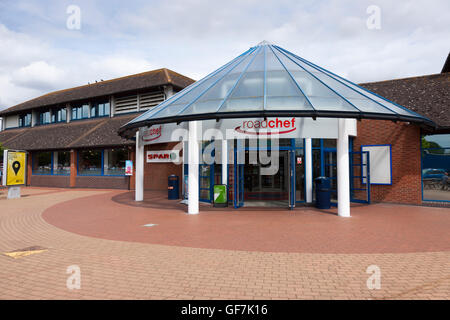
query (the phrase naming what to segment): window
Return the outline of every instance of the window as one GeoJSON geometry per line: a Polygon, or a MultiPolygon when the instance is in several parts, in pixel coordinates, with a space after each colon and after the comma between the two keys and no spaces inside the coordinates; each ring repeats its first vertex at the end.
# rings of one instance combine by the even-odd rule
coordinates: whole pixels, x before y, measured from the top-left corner
{"type": "Polygon", "coordinates": [[[34,174],[52,174],[52,152],[39,152],[34,154],[32,170],[33,175],[34,174]]]}
{"type": "Polygon", "coordinates": [[[78,173],[81,175],[102,175],[102,150],[83,150],[78,153],[78,173]]]}
{"type": "Polygon", "coordinates": [[[54,123],[61,122],[65,122],[66,120],[66,108],[64,107],[59,107],[61,108],[54,109],[51,116],[51,122],[54,123]]]}
{"type": "Polygon", "coordinates": [[[436,201],[450,201],[450,181],[449,177],[450,173],[450,134],[439,134],[433,135],[423,136],[421,141],[422,153],[421,151],[422,173],[423,200],[436,201]]]}
{"type": "Polygon", "coordinates": [[[39,122],[39,124],[42,125],[49,124],[51,121],[51,114],[50,110],[45,111],[39,112],[39,118],[38,116],[39,122]]]}
{"type": "Polygon", "coordinates": [[[84,119],[89,118],[89,104],[87,103],[81,105],[75,106],[72,109],[72,120],[84,119]]]}
{"type": "Polygon", "coordinates": [[[78,175],[125,175],[125,161],[128,160],[128,150],[125,148],[112,148],[114,149],[96,150],[83,150],[78,153],[78,175]]]}
{"type": "Polygon", "coordinates": [[[104,175],[125,175],[125,162],[128,158],[128,151],[124,148],[120,148],[116,149],[108,149],[104,150],[104,175]]]}
{"type": "Polygon", "coordinates": [[[100,117],[109,116],[110,110],[110,106],[109,102],[96,102],[92,104],[91,111],[91,117],[100,117]]]}
{"type": "Polygon", "coordinates": [[[19,116],[19,127],[26,127],[31,126],[31,113],[27,113],[19,116]]]}
{"type": "Polygon", "coordinates": [[[58,175],[69,175],[70,173],[70,152],[68,151],[62,151],[58,152],[54,152],[54,160],[53,158],[54,165],[54,169],[53,174],[58,175]]]}

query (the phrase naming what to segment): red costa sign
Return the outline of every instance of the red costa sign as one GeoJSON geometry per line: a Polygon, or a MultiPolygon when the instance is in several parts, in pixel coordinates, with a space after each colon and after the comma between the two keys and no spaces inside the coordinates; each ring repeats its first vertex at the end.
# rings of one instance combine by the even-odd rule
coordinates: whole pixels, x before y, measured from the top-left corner
{"type": "Polygon", "coordinates": [[[290,120],[281,120],[278,118],[274,119],[260,121],[262,120],[244,120],[241,126],[236,127],[235,130],[240,133],[256,135],[263,135],[284,134],[292,132],[296,130],[295,123],[295,117],[290,120]],[[263,128],[263,131],[258,131],[263,128]]]}
{"type": "Polygon", "coordinates": [[[162,126],[160,124],[159,126],[154,128],[152,127],[148,130],[145,131],[142,137],[143,141],[147,141],[146,142],[155,140],[161,137],[162,130],[162,126]]]}

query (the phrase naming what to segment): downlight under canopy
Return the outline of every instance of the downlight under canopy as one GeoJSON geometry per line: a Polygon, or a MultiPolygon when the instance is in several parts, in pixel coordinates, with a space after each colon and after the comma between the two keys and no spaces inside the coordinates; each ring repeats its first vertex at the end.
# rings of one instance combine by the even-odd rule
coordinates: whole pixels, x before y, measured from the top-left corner
{"type": "Polygon", "coordinates": [[[132,137],[138,128],[157,124],[198,120],[280,116],[341,118],[374,119],[412,122],[427,126],[436,127],[433,121],[384,98],[290,52],[280,47],[264,41],[248,50],[202,79],[192,84],[157,106],[137,117],[120,128],[119,134],[126,137],[132,137]]]}

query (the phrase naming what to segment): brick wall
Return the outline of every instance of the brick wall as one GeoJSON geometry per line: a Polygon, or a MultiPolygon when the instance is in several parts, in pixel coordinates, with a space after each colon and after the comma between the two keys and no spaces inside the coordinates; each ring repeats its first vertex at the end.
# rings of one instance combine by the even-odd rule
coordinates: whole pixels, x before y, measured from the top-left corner
{"type": "Polygon", "coordinates": [[[369,120],[358,121],[358,128],[357,136],[354,141],[354,151],[360,151],[360,145],[388,144],[392,144],[392,173],[393,185],[371,185],[371,200],[375,202],[386,202],[412,204],[421,204],[421,181],[420,136],[420,129],[418,126],[405,123],[395,123],[391,121],[369,120]]]}
{"type": "Polygon", "coordinates": [[[81,188],[98,188],[103,189],[101,188],[108,189],[128,189],[129,183],[129,177],[125,176],[117,176],[119,177],[111,176],[76,176],[76,187],[81,188]]]}
{"type": "MultiPolygon", "coordinates": [[[[147,145],[144,149],[144,162],[145,160],[144,169],[144,190],[161,190],[166,191],[168,186],[168,176],[172,174],[179,176],[180,186],[181,191],[182,175],[182,164],[178,165],[171,163],[147,163],[145,158],[146,156],[146,151],[151,150],[170,150],[174,148],[178,143],[165,143],[163,144],[147,145]]],[[[180,157],[182,157],[182,151],[180,151],[180,157]]]]}
{"type": "Polygon", "coordinates": [[[34,186],[45,187],[49,187],[68,188],[70,185],[70,176],[46,175],[32,175],[31,178],[31,185],[34,186]]]}

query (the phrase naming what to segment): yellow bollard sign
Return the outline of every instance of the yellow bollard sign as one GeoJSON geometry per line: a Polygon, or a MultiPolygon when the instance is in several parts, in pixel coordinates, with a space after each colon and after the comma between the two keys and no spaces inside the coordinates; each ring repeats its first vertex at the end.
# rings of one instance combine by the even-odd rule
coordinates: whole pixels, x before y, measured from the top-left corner
{"type": "Polygon", "coordinates": [[[26,152],[11,151],[7,151],[7,160],[6,167],[7,165],[6,176],[6,185],[8,186],[21,185],[25,185],[26,159],[26,152]]]}

